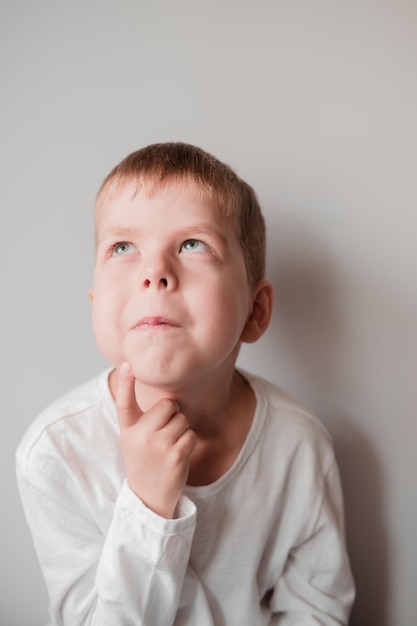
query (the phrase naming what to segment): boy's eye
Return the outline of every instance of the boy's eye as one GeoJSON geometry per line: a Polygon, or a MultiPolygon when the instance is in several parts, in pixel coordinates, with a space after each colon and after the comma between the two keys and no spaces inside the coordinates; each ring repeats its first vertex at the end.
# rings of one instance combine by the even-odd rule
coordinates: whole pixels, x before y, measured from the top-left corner
{"type": "Polygon", "coordinates": [[[112,250],[112,254],[115,255],[123,255],[131,253],[134,251],[133,245],[127,242],[121,242],[113,246],[112,250]]]}
{"type": "Polygon", "coordinates": [[[182,250],[186,252],[206,252],[210,249],[209,248],[205,243],[197,239],[188,239],[182,244],[181,249],[182,250]]]}

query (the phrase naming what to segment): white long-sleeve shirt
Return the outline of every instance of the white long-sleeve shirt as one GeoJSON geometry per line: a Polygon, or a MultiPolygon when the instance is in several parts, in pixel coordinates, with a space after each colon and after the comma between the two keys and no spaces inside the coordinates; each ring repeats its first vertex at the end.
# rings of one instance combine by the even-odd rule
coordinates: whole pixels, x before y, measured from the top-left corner
{"type": "Polygon", "coordinates": [[[176,519],[164,519],[148,509],[126,484],[114,402],[108,387],[108,371],[68,394],[47,408],[30,427],[17,450],[17,472],[19,489],[50,598],[50,624],[70,626],[302,626],[347,624],[353,597],[353,583],[345,547],[342,494],[331,441],[323,426],[271,383],[245,373],[255,393],[257,406],[250,432],[234,465],[219,479],[207,486],[185,488],[176,512],[176,519]]]}

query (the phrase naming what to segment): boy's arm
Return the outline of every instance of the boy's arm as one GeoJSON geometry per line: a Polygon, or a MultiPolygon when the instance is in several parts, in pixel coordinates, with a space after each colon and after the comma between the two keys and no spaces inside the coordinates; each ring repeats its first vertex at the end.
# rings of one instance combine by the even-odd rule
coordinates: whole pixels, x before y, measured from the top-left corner
{"type": "Polygon", "coordinates": [[[24,471],[18,466],[18,483],[39,561],[46,581],[50,603],[50,615],[54,626],[114,626],[119,623],[128,626],[166,626],[172,624],[177,613],[195,527],[195,509],[191,502],[183,497],[177,508],[178,519],[172,520],[161,518],[145,507],[125,483],[116,501],[111,524],[105,537],[72,487],[68,475],[68,485],[57,483],[53,472],[42,475],[24,471]]]}
{"type": "Polygon", "coordinates": [[[291,551],[283,574],[277,582],[272,598],[271,604],[274,614],[269,626],[345,626],[348,622],[350,610],[354,599],[354,584],[345,545],[345,537],[343,503],[339,474],[337,466],[334,461],[325,477],[321,508],[310,537],[291,551]]]}
{"type": "MultiPolygon", "coordinates": [[[[104,535],[96,518],[89,510],[88,494],[80,491],[79,483],[73,480],[71,465],[52,449],[44,448],[40,455],[17,457],[17,477],[22,500],[48,590],[50,601],[50,613],[55,626],[113,626],[118,623],[127,626],[168,626],[173,623],[178,612],[188,609],[180,605],[184,600],[183,588],[195,527],[196,512],[193,503],[181,495],[188,471],[189,457],[193,447],[194,436],[174,402],[167,400],[159,403],[143,415],[136,403],[132,378],[129,370],[119,386],[117,409],[128,481],[124,483],[116,501],[110,526],[104,535]]],[[[77,450],[68,450],[64,456],[75,455],[73,463],[77,463],[77,450]]]]}

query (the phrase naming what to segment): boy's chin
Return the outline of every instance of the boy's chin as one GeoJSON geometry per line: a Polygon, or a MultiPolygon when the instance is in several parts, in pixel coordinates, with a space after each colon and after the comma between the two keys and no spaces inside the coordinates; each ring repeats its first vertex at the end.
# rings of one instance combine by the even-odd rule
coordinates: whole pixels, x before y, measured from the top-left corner
{"type": "Polygon", "coordinates": [[[138,382],[143,385],[157,389],[167,389],[183,387],[189,378],[189,373],[176,371],[172,368],[159,368],[154,366],[150,368],[146,368],[142,365],[144,364],[138,365],[131,363],[132,370],[135,377],[138,382]]]}

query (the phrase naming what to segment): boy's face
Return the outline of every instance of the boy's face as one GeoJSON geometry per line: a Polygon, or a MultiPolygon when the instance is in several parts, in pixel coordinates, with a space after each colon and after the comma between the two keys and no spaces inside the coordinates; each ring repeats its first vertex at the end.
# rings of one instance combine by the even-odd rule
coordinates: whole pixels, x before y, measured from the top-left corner
{"type": "Polygon", "coordinates": [[[142,188],[135,195],[135,185],[126,183],[115,195],[108,194],[99,204],[97,219],[97,254],[91,295],[94,330],[98,346],[109,361],[117,368],[124,359],[130,363],[136,378],[145,384],[157,387],[183,386],[214,373],[229,371],[234,365],[242,332],[252,309],[253,291],[248,282],[244,259],[232,225],[212,207],[201,200],[195,188],[189,184],[172,182],[148,196],[142,188]]]}

